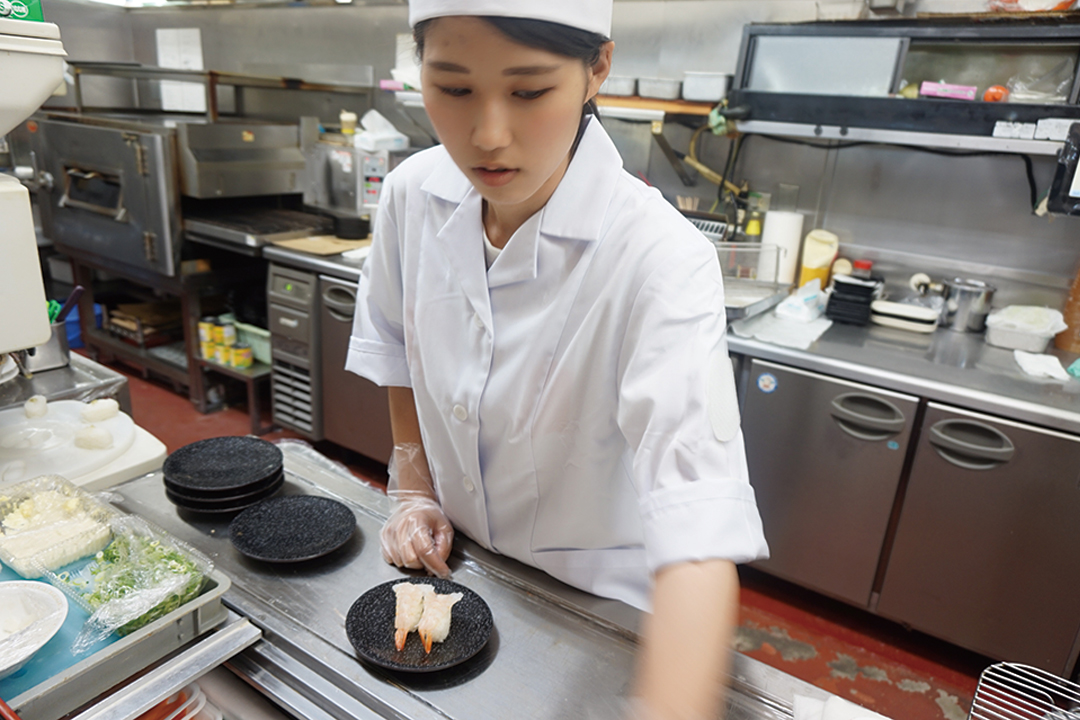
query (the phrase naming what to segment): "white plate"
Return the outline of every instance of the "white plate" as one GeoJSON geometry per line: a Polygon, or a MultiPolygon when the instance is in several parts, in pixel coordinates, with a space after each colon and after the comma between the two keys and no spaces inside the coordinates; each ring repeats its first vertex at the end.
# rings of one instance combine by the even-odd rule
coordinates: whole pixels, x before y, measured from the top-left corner
{"type": "Polygon", "coordinates": [[[48,403],[48,412],[42,418],[28,418],[22,406],[0,411],[0,485],[33,478],[41,475],[54,474],[73,479],[104,466],[124,453],[134,442],[135,432],[133,420],[122,411],[112,418],[94,424],[111,432],[113,443],[108,449],[90,449],[75,447],[74,440],[76,432],[88,424],[82,421],[80,414],[86,404],[78,401],[62,400],[48,403]]]}
{"type": "Polygon", "coordinates": [[[65,621],[68,610],[68,600],[60,590],[44,582],[26,581],[9,581],[0,584],[0,628],[10,612],[27,613],[35,617],[31,624],[0,641],[0,678],[6,677],[19,669],[56,634],[65,621]]]}

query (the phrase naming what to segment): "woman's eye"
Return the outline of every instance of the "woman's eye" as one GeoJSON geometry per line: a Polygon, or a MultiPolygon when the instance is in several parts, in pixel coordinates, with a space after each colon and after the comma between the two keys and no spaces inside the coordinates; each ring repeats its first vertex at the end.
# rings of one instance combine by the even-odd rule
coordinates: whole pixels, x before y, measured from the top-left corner
{"type": "Polygon", "coordinates": [[[519,98],[527,100],[533,100],[538,98],[550,91],[551,87],[546,89],[536,90],[520,90],[515,92],[514,95],[519,98]]]}
{"type": "Polygon", "coordinates": [[[467,95],[472,91],[467,88],[453,87],[439,87],[438,89],[444,94],[453,97],[462,97],[467,95]]]}

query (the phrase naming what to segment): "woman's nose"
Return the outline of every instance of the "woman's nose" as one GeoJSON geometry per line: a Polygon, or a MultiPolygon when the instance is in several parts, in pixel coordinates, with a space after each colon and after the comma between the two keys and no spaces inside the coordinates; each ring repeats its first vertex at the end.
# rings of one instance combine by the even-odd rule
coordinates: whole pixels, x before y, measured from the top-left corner
{"type": "Polygon", "coordinates": [[[490,102],[483,105],[476,120],[471,138],[474,146],[483,151],[489,152],[509,146],[512,135],[507,112],[500,102],[490,102]]]}

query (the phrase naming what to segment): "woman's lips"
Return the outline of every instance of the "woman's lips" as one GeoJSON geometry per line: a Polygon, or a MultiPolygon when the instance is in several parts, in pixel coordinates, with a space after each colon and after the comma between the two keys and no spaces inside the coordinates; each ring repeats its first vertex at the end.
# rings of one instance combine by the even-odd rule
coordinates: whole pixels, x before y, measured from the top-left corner
{"type": "Polygon", "coordinates": [[[478,166],[473,168],[473,170],[481,182],[490,187],[500,187],[510,182],[516,175],[518,171],[515,169],[497,168],[497,169],[478,166]]]}

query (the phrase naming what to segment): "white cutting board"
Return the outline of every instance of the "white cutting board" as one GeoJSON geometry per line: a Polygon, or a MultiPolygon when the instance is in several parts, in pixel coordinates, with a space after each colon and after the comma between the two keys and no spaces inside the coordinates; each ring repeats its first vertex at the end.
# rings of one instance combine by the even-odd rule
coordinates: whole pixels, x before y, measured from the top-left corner
{"type": "Polygon", "coordinates": [[[113,439],[112,446],[104,449],[88,449],[76,447],[74,441],[75,433],[87,424],[79,416],[86,404],[79,401],[62,400],[48,403],[46,416],[39,418],[28,418],[22,406],[0,411],[0,485],[31,479],[44,474],[56,474],[71,479],[104,466],[124,453],[135,440],[135,426],[131,417],[120,411],[114,418],[93,424],[109,431],[113,439]]]}

